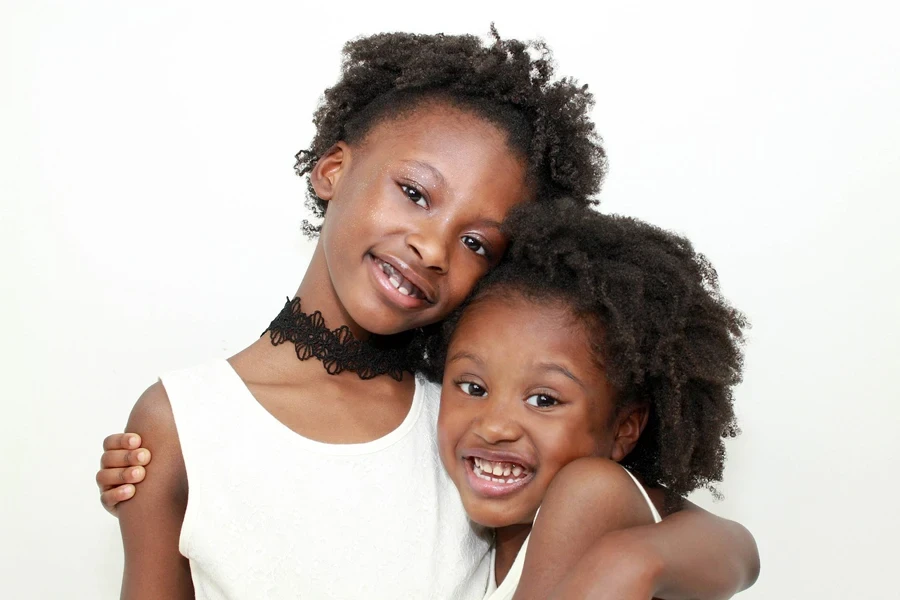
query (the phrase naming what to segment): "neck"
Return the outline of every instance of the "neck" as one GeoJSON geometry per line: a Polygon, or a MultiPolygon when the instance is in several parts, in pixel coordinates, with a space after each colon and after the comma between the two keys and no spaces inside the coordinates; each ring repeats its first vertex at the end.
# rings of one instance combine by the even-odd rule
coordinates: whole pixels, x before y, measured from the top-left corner
{"type": "Polygon", "coordinates": [[[341,303],[333,286],[328,270],[325,254],[320,240],[317,244],[312,258],[298,290],[296,296],[302,298],[303,311],[310,314],[316,311],[321,313],[328,327],[333,330],[343,326],[347,326],[356,339],[363,340],[370,338],[370,333],[362,329],[354,322],[341,303]]]}
{"type": "Polygon", "coordinates": [[[498,586],[506,577],[532,528],[532,524],[517,524],[495,529],[495,577],[498,586]]]}
{"type": "MultiPolygon", "coordinates": [[[[381,386],[391,389],[399,386],[405,390],[413,385],[413,378],[404,373],[401,382],[394,381],[391,377],[379,377],[369,380],[361,380],[357,372],[347,370],[337,374],[327,374],[320,360],[313,359],[305,361],[299,361],[293,343],[273,345],[268,334],[262,336],[249,347],[230,359],[233,365],[242,367],[241,371],[259,374],[262,381],[275,382],[284,385],[326,381],[330,384],[346,385],[352,388],[363,385],[368,389],[381,386]]],[[[318,311],[324,320],[326,327],[332,330],[346,326],[357,340],[366,340],[371,337],[370,333],[362,329],[354,322],[341,303],[331,282],[321,242],[319,242],[295,297],[302,298],[302,311],[308,314],[318,311]]]]}

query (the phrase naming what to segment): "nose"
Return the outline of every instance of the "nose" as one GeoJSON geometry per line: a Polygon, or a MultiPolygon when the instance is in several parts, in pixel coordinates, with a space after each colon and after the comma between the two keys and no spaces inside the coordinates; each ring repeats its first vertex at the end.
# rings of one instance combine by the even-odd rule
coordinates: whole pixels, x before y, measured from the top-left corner
{"type": "Polygon", "coordinates": [[[446,228],[434,227],[429,229],[425,229],[409,234],[406,241],[408,246],[421,260],[424,266],[430,270],[443,274],[447,272],[449,268],[448,234],[442,231],[446,228]]]}
{"type": "Polygon", "coordinates": [[[496,445],[506,442],[514,442],[522,436],[522,429],[515,417],[515,409],[517,405],[515,401],[507,402],[500,399],[488,399],[481,413],[476,420],[474,428],[474,433],[488,444],[496,445]]]}

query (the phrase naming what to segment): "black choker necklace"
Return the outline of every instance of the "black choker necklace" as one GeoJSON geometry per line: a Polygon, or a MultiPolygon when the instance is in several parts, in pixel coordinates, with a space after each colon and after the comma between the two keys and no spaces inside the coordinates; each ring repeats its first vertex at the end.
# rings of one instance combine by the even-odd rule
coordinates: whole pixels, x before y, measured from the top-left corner
{"type": "Polygon", "coordinates": [[[294,343],[297,356],[302,362],[313,357],[321,361],[327,372],[333,375],[346,371],[355,372],[363,380],[386,374],[399,382],[404,372],[409,370],[409,353],[406,344],[396,336],[373,336],[371,340],[363,341],[356,339],[346,325],[333,330],[328,329],[319,310],[309,314],[302,312],[300,298],[288,299],[283,309],[263,334],[268,333],[272,344],[276,346],[286,342],[294,343]]]}

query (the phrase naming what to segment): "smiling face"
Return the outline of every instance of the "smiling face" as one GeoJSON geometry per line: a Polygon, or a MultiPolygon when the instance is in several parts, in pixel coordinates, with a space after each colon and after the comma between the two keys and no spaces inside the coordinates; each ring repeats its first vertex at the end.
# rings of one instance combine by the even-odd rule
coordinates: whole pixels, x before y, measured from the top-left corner
{"type": "Polygon", "coordinates": [[[444,375],[438,429],[440,453],[445,467],[458,489],[467,512],[474,521],[492,528],[531,523],[552,479],[563,466],[580,457],[599,456],[621,461],[637,440],[643,421],[643,411],[615,410],[614,391],[598,361],[585,325],[561,302],[534,303],[519,296],[490,293],[467,307],[450,341],[444,375]]]}
{"type": "Polygon", "coordinates": [[[311,179],[318,195],[328,202],[320,240],[332,288],[347,317],[361,330],[384,335],[396,333],[438,321],[460,304],[476,283],[502,256],[507,242],[499,227],[511,207],[529,198],[524,161],[509,149],[504,132],[475,114],[441,102],[427,102],[406,115],[376,125],[358,145],[339,144],[318,162],[311,179]]]}

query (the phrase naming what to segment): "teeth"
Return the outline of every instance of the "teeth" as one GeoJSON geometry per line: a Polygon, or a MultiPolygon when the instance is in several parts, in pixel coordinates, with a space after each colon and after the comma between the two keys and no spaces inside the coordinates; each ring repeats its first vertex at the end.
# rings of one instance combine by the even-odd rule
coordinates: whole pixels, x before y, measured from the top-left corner
{"type": "Polygon", "coordinates": [[[418,298],[423,297],[417,288],[407,280],[390,264],[382,261],[380,264],[382,270],[388,277],[390,284],[403,295],[418,298]]]}
{"type": "Polygon", "coordinates": [[[499,483],[514,483],[524,475],[528,474],[527,469],[520,465],[512,463],[499,462],[495,462],[475,457],[472,457],[475,473],[479,478],[499,483]]]}

